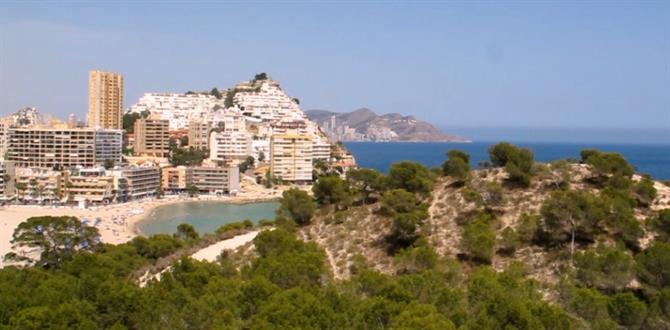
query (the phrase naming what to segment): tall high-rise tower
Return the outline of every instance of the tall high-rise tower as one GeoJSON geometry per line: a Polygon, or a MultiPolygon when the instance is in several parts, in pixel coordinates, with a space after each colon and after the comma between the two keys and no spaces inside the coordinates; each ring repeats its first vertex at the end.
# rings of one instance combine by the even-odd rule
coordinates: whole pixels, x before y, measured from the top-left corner
{"type": "Polygon", "coordinates": [[[118,129],[122,127],[123,90],[124,92],[123,78],[120,74],[111,72],[106,72],[94,70],[89,73],[89,98],[88,123],[90,127],[96,127],[118,129]]]}

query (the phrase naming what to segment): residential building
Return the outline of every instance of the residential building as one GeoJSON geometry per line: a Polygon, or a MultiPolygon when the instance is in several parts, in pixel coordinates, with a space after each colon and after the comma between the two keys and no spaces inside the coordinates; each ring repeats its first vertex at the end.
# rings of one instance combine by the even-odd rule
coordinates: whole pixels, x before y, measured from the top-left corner
{"type": "MultiPolygon", "coordinates": [[[[118,179],[123,178],[122,182],[116,182],[116,189],[125,192],[126,199],[137,199],[155,195],[161,184],[161,171],[159,167],[155,166],[129,166],[127,167],[121,167],[112,169],[107,171],[112,176],[118,179]],[[121,189],[125,187],[125,190],[121,189]]],[[[116,197],[120,198],[123,196],[118,196],[116,197]]]]}
{"type": "Polygon", "coordinates": [[[209,134],[212,128],[209,122],[202,121],[198,121],[191,121],[189,124],[188,143],[189,147],[192,147],[198,149],[209,149],[209,134]]]}
{"type": "Polygon", "coordinates": [[[99,167],[97,168],[76,168],[65,171],[66,191],[69,200],[81,203],[107,203],[112,202],[115,198],[115,180],[113,176],[107,175],[104,168],[99,167]]]}
{"type": "Polygon", "coordinates": [[[209,145],[210,149],[210,159],[216,161],[222,161],[231,166],[237,165],[246,159],[247,157],[252,155],[251,138],[248,134],[239,132],[212,132],[210,135],[210,141],[209,145]]]}
{"type": "Polygon", "coordinates": [[[162,187],[165,192],[170,191],[174,192],[179,191],[183,191],[187,189],[187,166],[178,166],[174,167],[170,166],[161,168],[162,174],[161,178],[162,182],[162,187]]]}
{"type": "Polygon", "coordinates": [[[261,80],[257,81],[251,81],[238,84],[235,88],[236,92],[233,98],[233,103],[242,111],[243,115],[259,119],[266,122],[271,122],[281,120],[296,120],[305,119],[305,115],[300,109],[296,99],[289,97],[281,88],[277,81],[269,80],[261,80]]]}
{"type": "Polygon", "coordinates": [[[270,146],[271,160],[271,172],[273,176],[283,180],[298,183],[308,183],[312,181],[313,159],[313,145],[312,140],[308,135],[290,134],[272,135],[270,146]]]}
{"type": "Polygon", "coordinates": [[[0,119],[0,159],[4,159],[7,150],[9,135],[9,129],[11,125],[9,120],[2,118],[4,119],[0,119]]]}
{"type": "Polygon", "coordinates": [[[9,161],[0,160],[0,202],[5,202],[14,199],[15,195],[15,173],[14,164],[9,161]]]}
{"type": "Polygon", "coordinates": [[[107,72],[94,70],[89,73],[89,96],[88,123],[90,127],[96,127],[114,129],[121,129],[123,125],[122,118],[123,102],[124,82],[123,78],[120,74],[112,72],[107,72]]]}
{"type": "Polygon", "coordinates": [[[216,98],[212,95],[191,93],[190,94],[168,93],[145,93],[138,102],[129,108],[129,112],[141,113],[146,111],[158,119],[169,120],[169,130],[186,129],[191,121],[204,120],[207,115],[211,112],[216,105],[216,98]]]}
{"type": "Polygon", "coordinates": [[[7,159],[15,162],[15,167],[35,167],[52,169],[59,168],[64,169],[77,166],[90,167],[103,164],[107,161],[121,163],[122,130],[113,130],[89,128],[43,127],[30,127],[28,128],[10,128],[7,150],[7,159]]]}
{"type": "Polygon", "coordinates": [[[320,141],[316,142],[316,140],[313,144],[313,160],[320,160],[328,162],[330,160],[331,156],[331,144],[326,142],[320,141]]]}
{"type": "Polygon", "coordinates": [[[239,190],[239,169],[237,166],[227,167],[221,167],[196,166],[187,168],[186,177],[187,188],[192,185],[202,192],[206,192],[211,194],[218,193],[237,193],[239,190]]]}
{"type": "Polygon", "coordinates": [[[168,120],[161,120],[146,118],[140,118],[135,121],[134,126],[134,142],[133,153],[136,155],[142,155],[160,157],[167,157],[170,151],[169,142],[170,139],[169,124],[168,120]]]}
{"type": "Polygon", "coordinates": [[[60,201],[62,197],[63,182],[61,172],[43,168],[15,168],[16,180],[16,191],[17,195],[20,200],[37,202],[60,201]]]}

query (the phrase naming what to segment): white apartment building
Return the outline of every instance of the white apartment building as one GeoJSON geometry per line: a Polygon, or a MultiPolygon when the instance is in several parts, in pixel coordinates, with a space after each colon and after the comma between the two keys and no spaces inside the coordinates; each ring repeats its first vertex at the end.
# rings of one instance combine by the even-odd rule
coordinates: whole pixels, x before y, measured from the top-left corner
{"type": "Polygon", "coordinates": [[[8,141],[9,136],[10,120],[3,118],[4,119],[0,119],[0,159],[4,159],[5,155],[7,151],[8,141]]]}
{"type": "Polygon", "coordinates": [[[313,143],[311,138],[307,135],[287,134],[281,135],[272,135],[270,146],[271,152],[271,171],[272,175],[286,181],[298,183],[308,183],[312,181],[313,159],[313,143]]]}
{"type": "Polygon", "coordinates": [[[238,132],[212,132],[210,135],[210,140],[209,144],[210,148],[210,160],[223,161],[232,166],[237,165],[249,156],[253,155],[251,146],[252,140],[249,134],[238,132]]]}
{"type": "Polygon", "coordinates": [[[0,159],[0,202],[5,202],[14,199],[15,195],[15,171],[13,162],[5,161],[0,159]]]}
{"type": "MultiPolygon", "coordinates": [[[[137,199],[155,195],[158,189],[161,185],[161,171],[159,167],[155,166],[129,166],[125,167],[116,168],[107,171],[107,173],[117,179],[121,178],[125,179],[125,183],[116,183],[117,190],[123,191],[122,189],[118,189],[118,187],[126,187],[124,199],[137,199]]],[[[122,198],[122,196],[117,196],[117,198],[122,198]]]]}
{"type": "Polygon", "coordinates": [[[130,107],[128,111],[138,113],[149,111],[154,118],[168,120],[170,130],[175,130],[188,128],[188,124],[192,121],[199,120],[204,120],[210,113],[216,105],[216,98],[210,95],[198,94],[162,93],[145,93],[138,101],[138,102],[130,107]]]}
{"type": "Polygon", "coordinates": [[[209,122],[212,128],[216,128],[222,131],[227,132],[246,132],[246,117],[242,113],[239,108],[234,106],[226,109],[220,109],[213,111],[207,116],[206,121],[209,122]]]}
{"type": "Polygon", "coordinates": [[[15,167],[66,168],[78,166],[85,167],[91,167],[109,160],[119,163],[121,159],[122,131],[110,129],[46,127],[31,127],[27,128],[10,128],[7,150],[7,158],[15,162],[15,167]]]}

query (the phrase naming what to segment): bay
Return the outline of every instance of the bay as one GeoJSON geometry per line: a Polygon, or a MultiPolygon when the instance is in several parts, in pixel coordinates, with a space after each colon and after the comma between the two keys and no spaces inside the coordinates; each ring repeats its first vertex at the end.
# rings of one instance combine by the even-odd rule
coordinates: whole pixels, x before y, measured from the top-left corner
{"type": "Polygon", "coordinates": [[[233,222],[241,221],[248,219],[255,223],[263,219],[274,219],[275,213],[279,206],[279,202],[264,202],[240,204],[235,204],[209,201],[205,202],[198,202],[196,201],[164,205],[160,206],[153,210],[151,214],[137,224],[139,231],[148,236],[156,234],[171,234],[176,232],[178,224],[187,223],[193,225],[200,234],[211,233],[221,226],[233,222]]]}

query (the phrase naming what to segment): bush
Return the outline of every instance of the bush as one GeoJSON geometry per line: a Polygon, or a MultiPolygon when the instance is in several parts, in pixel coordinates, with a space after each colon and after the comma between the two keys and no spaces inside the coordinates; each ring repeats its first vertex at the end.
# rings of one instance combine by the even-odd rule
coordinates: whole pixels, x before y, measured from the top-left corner
{"type": "Polygon", "coordinates": [[[316,204],[312,198],[305,192],[296,188],[292,188],[283,192],[278,212],[282,215],[292,220],[301,225],[305,225],[309,224],[316,211],[316,204]]]}
{"type": "Polygon", "coordinates": [[[487,214],[483,214],[465,227],[461,243],[463,251],[469,258],[475,261],[490,264],[494,254],[495,240],[495,234],[490,224],[491,218],[487,214]]]}
{"type": "Polygon", "coordinates": [[[528,243],[532,242],[535,238],[539,227],[540,220],[538,215],[533,215],[526,213],[522,214],[516,231],[519,237],[519,240],[524,243],[528,243]]]}
{"type": "Polygon", "coordinates": [[[579,253],[575,257],[575,264],[577,268],[576,278],[583,286],[597,288],[603,290],[609,290],[618,291],[625,288],[635,276],[635,262],[633,258],[622,250],[616,248],[600,247],[600,248],[579,253]]]}
{"type": "Polygon", "coordinates": [[[663,241],[670,242],[670,209],[665,209],[660,211],[654,216],[648,220],[649,225],[655,230],[657,231],[657,238],[663,241]]]}
{"type": "Polygon", "coordinates": [[[505,254],[512,255],[519,248],[520,244],[520,240],[519,236],[515,230],[510,227],[506,227],[502,232],[499,242],[499,251],[505,254]]]}
{"type": "Polygon", "coordinates": [[[521,148],[506,142],[502,142],[492,146],[489,150],[490,161],[497,166],[504,166],[509,176],[509,181],[526,187],[530,185],[532,174],[532,170],[534,162],[534,156],[532,150],[525,148],[521,148]]]}
{"type": "Polygon", "coordinates": [[[452,150],[448,152],[448,159],[443,165],[442,171],[445,176],[450,176],[458,181],[456,182],[463,182],[467,181],[470,177],[470,171],[471,171],[469,162],[470,156],[466,153],[462,151],[458,150],[452,150]]]}
{"type": "Polygon", "coordinates": [[[654,186],[654,182],[647,176],[645,176],[638,182],[633,186],[633,193],[636,199],[639,206],[646,207],[650,206],[653,201],[657,196],[657,192],[654,186]]]}
{"type": "Polygon", "coordinates": [[[586,149],[581,151],[582,162],[590,165],[593,173],[590,179],[593,183],[603,184],[611,177],[615,177],[619,176],[629,178],[634,174],[634,169],[625,159],[621,154],[616,153],[602,152],[592,149],[586,149]]]}
{"type": "Polygon", "coordinates": [[[635,257],[639,276],[646,283],[659,289],[670,286],[670,258],[670,243],[656,242],[654,244],[635,257]]]}
{"type": "Polygon", "coordinates": [[[421,164],[415,162],[404,161],[392,165],[387,180],[388,186],[393,189],[404,189],[409,192],[425,194],[426,195],[431,191],[434,183],[434,177],[431,171],[421,164]]]}
{"type": "Polygon", "coordinates": [[[620,293],[613,295],[608,305],[609,315],[620,324],[629,328],[636,328],[642,325],[646,317],[647,311],[646,305],[629,292],[624,293],[620,293]]]}
{"type": "Polygon", "coordinates": [[[316,200],[322,205],[326,205],[330,204],[345,207],[349,206],[352,200],[345,181],[338,176],[322,176],[317,180],[312,189],[316,200]]]}

